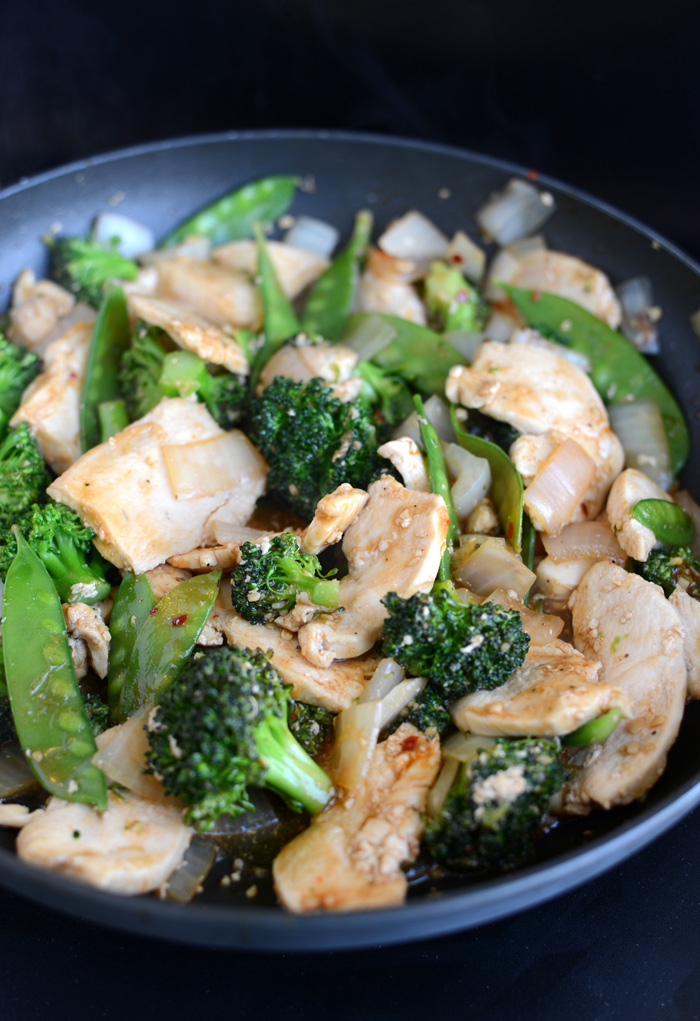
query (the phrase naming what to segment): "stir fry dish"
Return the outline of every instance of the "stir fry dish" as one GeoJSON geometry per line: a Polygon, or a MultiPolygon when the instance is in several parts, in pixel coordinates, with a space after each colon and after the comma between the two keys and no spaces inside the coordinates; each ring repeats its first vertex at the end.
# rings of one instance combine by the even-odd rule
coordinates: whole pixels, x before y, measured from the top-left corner
{"type": "Polygon", "coordinates": [[[46,280],[25,269],[18,275],[0,339],[0,575],[4,582],[0,692],[0,826],[16,827],[19,858],[118,895],[156,893],[182,903],[222,887],[252,900],[263,880],[288,912],[347,911],[399,904],[407,897],[410,871],[467,882],[521,867],[564,819],[627,805],[643,797],[662,774],[688,699],[700,698],[700,507],[675,481],[688,455],[688,429],[674,397],[645,356],[657,352],[660,315],[647,280],[614,281],[573,253],[551,250],[539,231],[555,211],[554,198],[528,181],[514,179],[479,207],[472,238],[457,221],[451,237],[415,209],[377,230],[370,212],[359,210],[348,238],[324,221],[294,214],[295,178],[281,175],[251,182],[193,216],[157,245],[150,228],[111,213],[98,216],[90,237],[49,236],[46,280]]]}

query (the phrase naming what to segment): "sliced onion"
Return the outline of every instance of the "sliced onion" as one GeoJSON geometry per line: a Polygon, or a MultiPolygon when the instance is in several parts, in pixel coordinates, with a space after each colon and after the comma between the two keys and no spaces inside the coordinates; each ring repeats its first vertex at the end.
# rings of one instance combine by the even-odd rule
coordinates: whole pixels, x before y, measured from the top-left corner
{"type": "Polygon", "coordinates": [[[490,340],[505,343],[509,341],[514,331],[519,329],[521,323],[512,315],[498,311],[494,311],[488,321],[485,327],[485,335],[490,340]]]}
{"type": "Polygon", "coordinates": [[[0,798],[8,798],[16,796],[38,786],[38,782],[23,751],[15,742],[0,747],[0,798]]]}
{"type": "Polygon", "coordinates": [[[625,451],[625,466],[642,471],[651,478],[664,490],[668,490],[673,478],[667,437],[662,417],[657,404],[650,398],[639,398],[610,405],[608,409],[611,425],[625,451]]]}
{"type": "Polygon", "coordinates": [[[487,236],[502,245],[507,245],[538,230],[557,209],[553,197],[549,192],[541,192],[530,183],[517,178],[512,178],[501,192],[494,192],[475,214],[476,221],[487,236]]]}
{"type": "Polygon", "coordinates": [[[214,518],[212,522],[212,528],[215,540],[217,544],[230,546],[239,545],[248,541],[253,542],[257,539],[267,533],[263,530],[246,526],[231,524],[225,521],[220,521],[214,518]]]}
{"type": "Polygon", "coordinates": [[[628,557],[621,548],[609,523],[605,521],[590,521],[569,524],[556,536],[542,535],[544,547],[548,555],[556,563],[581,559],[592,558],[600,560],[608,560],[623,565],[628,557]]]}
{"type": "Polygon", "coordinates": [[[205,497],[232,490],[266,474],[268,465],[244,433],[238,429],[211,438],[187,444],[164,444],[162,450],[173,495],[178,499],[193,499],[205,497]]]}
{"type": "MultiPolygon", "coordinates": [[[[447,443],[454,442],[455,437],[448,405],[441,397],[433,394],[424,404],[425,416],[435,429],[440,440],[447,443]]],[[[405,436],[413,439],[421,450],[423,449],[417,412],[412,412],[404,422],[392,433],[392,438],[397,439],[405,436]]]]}
{"type": "Polygon", "coordinates": [[[473,759],[482,751],[492,748],[496,743],[495,738],[474,735],[467,733],[455,733],[442,744],[442,753],[444,758],[453,758],[460,762],[467,762],[473,759]]]}
{"type": "Polygon", "coordinates": [[[481,332],[448,331],[443,335],[445,340],[460,353],[468,364],[471,364],[478,349],[486,338],[486,334],[481,332]]]}
{"type": "Polygon", "coordinates": [[[458,519],[462,520],[468,516],[476,506],[487,494],[491,486],[491,472],[489,463],[486,459],[475,456],[457,444],[448,442],[443,448],[446,465],[452,477],[456,480],[451,487],[452,499],[458,519]]]}
{"type": "Polygon", "coordinates": [[[537,252],[546,251],[548,247],[544,238],[542,235],[534,235],[521,238],[510,244],[507,250],[515,259],[521,259],[525,256],[537,252]]]}
{"type": "Polygon", "coordinates": [[[692,520],[695,527],[695,537],[691,546],[693,553],[696,558],[700,557],[700,507],[687,491],[683,490],[674,494],[674,501],[688,513],[692,520]]]}
{"type": "Polygon", "coordinates": [[[165,885],[165,894],[167,898],[182,903],[192,900],[213,864],[216,857],[216,847],[212,841],[195,835],[190,843],[182,862],[169,877],[165,885]]]}
{"type": "Polygon", "coordinates": [[[423,678],[412,678],[401,682],[392,689],[389,694],[384,697],[380,703],[381,709],[379,724],[380,731],[391,723],[425,688],[427,681],[423,678]]]}
{"type": "Polygon", "coordinates": [[[621,332],[631,341],[638,350],[645,354],[658,354],[660,350],[656,325],[660,317],[660,309],[654,306],[650,279],[643,277],[636,277],[619,284],[615,289],[622,308],[621,332]]]}
{"type": "Polygon", "coordinates": [[[176,246],[140,252],[137,260],[144,265],[152,265],[178,257],[187,257],[199,261],[206,261],[210,259],[212,246],[210,238],[200,235],[189,235],[176,246]]]}
{"type": "Polygon", "coordinates": [[[535,527],[550,534],[557,534],[583,502],[595,474],[595,462],[575,440],[568,439],[560,444],[546,460],[534,480],[524,491],[524,506],[535,527]]]}
{"type": "Polygon", "coordinates": [[[534,645],[545,645],[554,641],[562,631],[564,623],[561,617],[553,614],[540,613],[530,609],[520,601],[512,590],[496,589],[489,596],[487,601],[500,605],[507,609],[514,609],[520,614],[523,627],[534,645]]]}
{"type": "Polygon", "coordinates": [[[452,556],[452,575],[456,584],[465,586],[477,594],[487,595],[497,588],[512,589],[521,600],[534,584],[536,577],[508,547],[500,544],[490,537],[480,537],[481,542],[459,547],[452,556]]]}
{"type": "Polygon", "coordinates": [[[466,279],[478,284],[483,277],[486,261],[485,252],[478,246],[462,231],[457,231],[447,247],[445,254],[447,260],[457,266],[466,279]]]}
{"type": "Polygon", "coordinates": [[[325,259],[329,259],[339,239],[339,231],[329,223],[315,218],[302,215],[297,218],[294,224],[284,235],[284,242],[296,248],[311,252],[325,259]]]}
{"type": "Polygon", "coordinates": [[[429,793],[427,801],[427,813],[432,819],[439,816],[459,769],[459,760],[452,758],[446,758],[443,763],[435,783],[429,793]]]}
{"type": "Polygon", "coordinates": [[[329,772],[336,784],[348,790],[353,790],[367,774],[380,730],[381,708],[380,701],[357,703],[344,710],[335,719],[335,739],[329,763],[329,772]]]}
{"type": "Polygon", "coordinates": [[[92,237],[99,244],[107,248],[112,246],[114,237],[118,239],[117,249],[125,258],[132,259],[141,253],[151,251],[155,246],[155,234],[150,228],[122,215],[111,212],[103,212],[98,215],[93,226],[92,237]]]}
{"type": "Polygon", "coordinates": [[[360,320],[358,324],[343,341],[343,346],[349,348],[355,352],[360,361],[369,360],[373,358],[393,341],[397,335],[396,329],[378,315],[369,315],[360,320]]]}
{"type": "Polygon", "coordinates": [[[378,247],[393,257],[412,260],[426,265],[436,259],[444,257],[448,244],[448,238],[428,219],[422,214],[414,210],[394,221],[381,236],[378,241],[378,247]]]}
{"type": "Polygon", "coordinates": [[[380,701],[398,684],[405,679],[405,670],[394,660],[390,658],[384,658],[379,663],[372,677],[358,699],[356,704],[360,704],[365,702],[380,701]]]}
{"type": "Polygon", "coordinates": [[[162,785],[154,776],[144,772],[146,765],[146,754],[149,744],[146,726],[148,716],[153,706],[148,705],[137,710],[125,723],[109,729],[95,739],[99,749],[93,757],[93,763],[103,771],[110,782],[118,783],[149,801],[162,801],[165,797],[162,785]]]}

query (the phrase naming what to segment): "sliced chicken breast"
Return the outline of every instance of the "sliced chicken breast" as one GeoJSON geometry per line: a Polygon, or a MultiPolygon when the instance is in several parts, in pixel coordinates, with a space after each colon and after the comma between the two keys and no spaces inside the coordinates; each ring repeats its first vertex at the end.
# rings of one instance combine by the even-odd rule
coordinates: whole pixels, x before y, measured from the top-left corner
{"type": "Polygon", "coordinates": [[[644,499],[659,499],[673,502],[671,497],[652,480],[638,469],[627,468],[619,475],[611,487],[606,506],[606,514],[619,544],[624,551],[635,560],[645,562],[657,541],[653,531],[634,518],[632,513],[636,504],[644,499]]]}
{"type": "Polygon", "coordinates": [[[262,302],[259,291],[247,274],[210,262],[182,256],[160,261],[156,265],[158,276],[157,293],[159,297],[180,302],[218,326],[229,326],[255,330],[261,327],[263,319],[262,302]]]}

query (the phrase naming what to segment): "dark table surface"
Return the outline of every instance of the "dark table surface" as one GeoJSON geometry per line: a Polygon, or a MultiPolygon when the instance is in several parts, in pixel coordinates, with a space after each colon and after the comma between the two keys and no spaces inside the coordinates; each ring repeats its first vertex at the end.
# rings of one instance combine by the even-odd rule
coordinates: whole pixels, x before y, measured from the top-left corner
{"type": "MultiPolygon", "coordinates": [[[[118,8],[82,0],[2,0],[0,42],[0,181],[2,185],[73,159],[139,142],[215,130],[263,127],[324,127],[375,131],[459,145],[538,168],[588,191],[648,223],[698,259],[700,255],[697,119],[700,96],[695,8],[672,0],[649,13],[639,3],[592,0],[585,6],[486,0],[439,0],[419,7],[395,0],[261,0],[247,6],[202,0],[185,16],[168,6],[122,0],[118,8]]],[[[118,933],[55,913],[0,889],[0,1015],[3,1019],[161,1017],[391,1018],[451,1014],[473,1018],[690,1019],[700,1015],[700,810],[629,861],[593,882],[538,908],[473,931],[421,943],[321,955],[259,955],[166,944],[118,933]]]]}

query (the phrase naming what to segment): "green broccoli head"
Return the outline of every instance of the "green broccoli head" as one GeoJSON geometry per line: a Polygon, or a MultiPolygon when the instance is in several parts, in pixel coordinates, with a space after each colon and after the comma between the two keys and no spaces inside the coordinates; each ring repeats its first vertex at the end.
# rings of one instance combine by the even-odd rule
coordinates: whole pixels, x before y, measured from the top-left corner
{"type": "Polygon", "coordinates": [[[138,274],[138,267],[136,263],[123,257],[117,249],[117,238],[108,249],[95,242],[76,237],[52,238],[46,242],[49,248],[51,275],[55,281],[76,295],[78,299],[98,307],[102,301],[105,285],[110,279],[135,280],[138,274]]]}
{"type": "Polygon", "coordinates": [[[493,603],[480,604],[459,602],[448,588],[440,588],[429,594],[417,594],[404,601],[394,592],[385,596],[383,602],[388,612],[383,628],[383,653],[399,662],[410,676],[425,677],[429,683],[404,718],[420,727],[436,726],[442,734],[449,724],[448,706],[457,699],[475,690],[496,688],[501,685],[524,660],[529,644],[529,637],[523,630],[520,614],[493,603]]]}
{"type": "Polygon", "coordinates": [[[52,476],[48,469],[26,422],[22,422],[14,429],[10,429],[0,444],[0,532],[8,531],[11,527],[32,504],[46,500],[46,489],[51,482],[52,476]]]}
{"type": "Polygon", "coordinates": [[[363,385],[358,399],[373,416],[379,427],[390,430],[401,424],[414,410],[413,399],[410,389],[401,377],[392,374],[380,368],[369,361],[362,361],[355,367],[354,374],[362,379],[363,385]]]}
{"type": "Polygon", "coordinates": [[[469,283],[458,269],[443,262],[437,261],[432,263],[424,282],[424,299],[429,316],[436,328],[445,331],[478,332],[482,330],[490,314],[490,307],[477,289],[469,283]]]}
{"type": "Polygon", "coordinates": [[[562,786],[569,775],[559,759],[560,744],[557,738],[526,738],[522,739],[498,739],[493,747],[487,747],[466,763],[461,763],[439,817],[426,825],[423,844],[435,860],[457,870],[480,868],[507,870],[522,864],[531,855],[534,842],[551,798],[562,786]]]}
{"type": "Polygon", "coordinates": [[[142,417],[155,407],[163,397],[160,385],[160,377],[166,355],[172,346],[165,331],[157,327],[150,327],[141,321],[136,326],[132,341],[132,346],[124,353],[119,374],[119,390],[123,394],[130,419],[134,421],[142,417]]]}
{"type": "Polygon", "coordinates": [[[290,731],[308,754],[314,756],[318,754],[324,746],[330,742],[334,732],[334,715],[324,708],[300,702],[292,701],[290,705],[288,722],[290,731]]]}
{"type": "Polygon", "coordinates": [[[268,490],[287,506],[307,519],[312,517],[319,499],[345,482],[364,489],[383,473],[392,474],[390,463],[377,454],[378,443],[376,429],[367,410],[358,402],[341,403],[320,378],[301,383],[285,377],[277,377],[251,404],[251,439],[259,448],[269,465],[268,490]]]}
{"type": "Polygon", "coordinates": [[[112,726],[109,707],[98,694],[92,693],[83,696],[83,703],[86,715],[93,731],[94,736],[97,736],[112,726]]]}
{"type": "Polygon", "coordinates": [[[264,539],[258,544],[247,542],[240,546],[240,561],[231,576],[233,606],[245,619],[255,624],[269,622],[293,609],[299,593],[306,592],[312,603],[333,610],[338,606],[339,583],[322,575],[318,557],[301,553],[299,540],[292,532],[285,532],[268,539],[264,539]]]}
{"type": "Polygon", "coordinates": [[[211,415],[222,428],[228,430],[240,419],[247,400],[247,388],[243,378],[222,370],[216,374],[210,372],[205,362],[191,351],[179,350],[167,354],[163,362],[158,384],[161,396],[188,396],[194,393],[199,401],[205,403],[211,415]]]}
{"type": "Polygon", "coordinates": [[[666,596],[670,596],[676,587],[680,585],[692,598],[700,599],[700,561],[696,559],[689,547],[675,547],[664,545],[651,550],[647,561],[635,564],[637,573],[647,580],[662,587],[666,596]]]}
{"type": "Polygon", "coordinates": [[[23,392],[36,376],[40,369],[40,359],[35,353],[28,351],[9,341],[0,333],[0,429],[3,429],[19,406],[23,392]]]}
{"type": "Polygon", "coordinates": [[[164,692],[150,722],[148,762],[150,771],[160,777],[167,792],[181,798],[187,807],[186,820],[201,830],[210,829],[222,813],[234,816],[253,807],[245,789],[250,785],[267,787],[282,795],[294,807],[318,813],[328,800],[331,782],[323,770],[311,759],[290,733],[287,722],[289,691],[263,652],[223,646],[195,654],[171,686],[164,692]]]}

